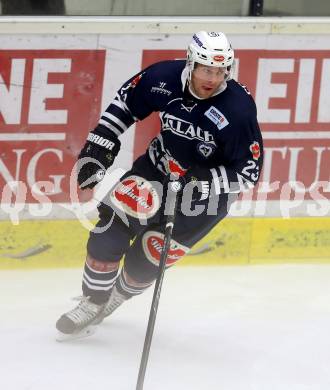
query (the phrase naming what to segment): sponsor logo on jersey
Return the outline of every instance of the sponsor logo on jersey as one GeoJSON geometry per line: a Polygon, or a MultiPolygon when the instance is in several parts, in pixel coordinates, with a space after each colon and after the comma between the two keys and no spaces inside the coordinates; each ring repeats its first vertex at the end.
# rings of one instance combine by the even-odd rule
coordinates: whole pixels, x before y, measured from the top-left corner
{"type": "MultiPolygon", "coordinates": [[[[148,260],[158,267],[164,244],[164,235],[156,231],[149,231],[144,234],[142,241],[142,244],[144,252],[148,260]]],[[[186,254],[189,250],[189,248],[182,245],[172,239],[170,245],[170,247],[166,262],[166,267],[170,266],[176,262],[186,254]]]]}
{"type": "Polygon", "coordinates": [[[208,142],[214,142],[214,137],[209,131],[203,130],[199,127],[195,128],[192,123],[176,117],[170,114],[162,112],[160,116],[162,124],[163,131],[170,131],[179,136],[189,139],[197,139],[201,141],[208,142]]]}
{"type": "Polygon", "coordinates": [[[163,94],[169,96],[172,94],[172,91],[170,91],[167,89],[165,89],[166,83],[167,82],[159,82],[159,86],[155,86],[151,88],[151,92],[154,93],[158,93],[163,94]]]}
{"type": "Polygon", "coordinates": [[[217,127],[220,130],[227,126],[229,123],[225,116],[217,109],[213,106],[211,106],[205,113],[205,114],[217,127]]]}
{"type": "Polygon", "coordinates": [[[249,148],[252,154],[254,160],[258,160],[260,157],[260,146],[258,142],[256,141],[254,141],[253,144],[250,145],[250,148],[249,148]]]}
{"type": "Polygon", "coordinates": [[[122,180],[110,194],[110,198],[113,204],[121,210],[132,217],[146,219],[151,217],[156,214],[160,206],[160,200],[158,194],[150,182],[141,177],[133,175],[122,180]]]}
{"type": "Polygon", "coordinates": [[[200,154],[204,157],[207,158],[211,156],[214,152],[215,150],[215,146],[212,144],[199,143],[197,146],[197,149],[200,154]]]}

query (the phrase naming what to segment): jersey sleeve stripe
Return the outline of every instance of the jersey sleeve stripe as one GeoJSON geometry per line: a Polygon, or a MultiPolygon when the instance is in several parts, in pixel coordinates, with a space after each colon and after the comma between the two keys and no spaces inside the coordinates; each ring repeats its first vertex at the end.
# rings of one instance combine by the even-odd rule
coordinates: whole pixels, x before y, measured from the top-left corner
{"type": "Polygon", "coordinates": [[[221,165],[219,168],[220,169],[220,173],[222,178],[222,182],[224,190],[224,193],[229,193],[230,191],[230,185],[227,174],[225,167],[221,165]]]}
{"type": "Polygon", "coordinates": [[[115,98],[113,102],[111,103],[123,110],[124,112],[129,114],[134,120],[134,121],[138,121],[138,118],[133,115],[130,110],[126,103],[123,101],[121,99],[120,95],[117,93],[115,98]]]}
{"type": "Polygon", "coordinates": [[[102,114],[102,118],[103,117],[107,118],[116,125],[118,125],[122,130],[122,132],[125,132],[127,129],[128,128],[126,124],[117,117],[114,115],[106,111],[102,114]]]}
{"type": "Polygon", "coordinates": [[[99,125],[100,124],[106,127],[113,132],[116,136],[120,136],[122,133],[121,131],[117,129],[117,128],[107,121],[101,118],[99,121],[99,125]]]}
{"type": "Polygon", "coordinates": [[[214,187],[215,189],[215,194],[218,195],[221,193],[219,177],[215,168],[211,168],[213,169],[210,169],[211,175],[212,173],[214,187]]]}
{"type": "Polygon", "coordinates": [[[127,106],[126,103],[125,103],[121,100],[120,99],[118,93],[116,97],[112,102],[112,104],[119,108],[126,113],[130,114],[131,115],[130,111],[127,106]]]}
{"type": "Polygon", "coordinates": [[[253,188],[255,184],[255,183],[252,182],[245,177],[239,174],[237,174],[238,181],[240,190],[243,191],[247,191],[253,188]]]}
{"type": "Polygon", "coordinates": [[[105,111],[115,116],[115,117],[123,122],[127,128],[136,121],[134,119],[132,116],[129,112],[124,110],[116,105],[112,103],[111,103],[107,109],[105,111]]]}

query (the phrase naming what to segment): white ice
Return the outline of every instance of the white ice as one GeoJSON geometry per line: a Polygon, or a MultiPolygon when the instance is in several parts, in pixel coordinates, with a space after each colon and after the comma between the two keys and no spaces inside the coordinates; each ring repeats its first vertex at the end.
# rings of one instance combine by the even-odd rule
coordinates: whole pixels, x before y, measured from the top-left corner
{"type": "MultiPolygon", "coordinates": [[[[204,267],[177,267],[168,271],[165,277],[145,381],[144,390],[330,390],[330,265],[270,265],[266,266],[204,267]]],[[[56,331],[54,325],[58,317],[76,304],[69,298],[80,294],[81,270],[0,271],[0,390],[134,390],[139,366],[152,294],[152,290],[127,302],[100,326],[97,333],[89,338],[63,343],[55,342],[56,331]]]]}

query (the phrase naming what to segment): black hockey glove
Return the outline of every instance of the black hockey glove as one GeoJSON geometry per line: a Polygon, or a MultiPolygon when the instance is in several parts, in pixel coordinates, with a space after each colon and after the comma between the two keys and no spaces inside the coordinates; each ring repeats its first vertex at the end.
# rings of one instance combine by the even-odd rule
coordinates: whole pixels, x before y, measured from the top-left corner
{"type": "Polygon", "coordinates": [[[189,193],[193,201],[200,201],[208,199],[210,195],[210,190],[212,179],[209,169],[203,168],[197,166],[189,169],[184,176],[180,176],[179,180],[183,188],[182,196],[189,193]]]}
{"type": "Polygon", "coordinates": [[[115,158],[119,152],[121,144],[118,138],[113,133],[102,126],[98,126],[96,129],[89,133],[85,144],[78,157],[78,182],[81,189],[92,188],[100,181],[101,181],[106,171],[113,163],[115,158]]]}

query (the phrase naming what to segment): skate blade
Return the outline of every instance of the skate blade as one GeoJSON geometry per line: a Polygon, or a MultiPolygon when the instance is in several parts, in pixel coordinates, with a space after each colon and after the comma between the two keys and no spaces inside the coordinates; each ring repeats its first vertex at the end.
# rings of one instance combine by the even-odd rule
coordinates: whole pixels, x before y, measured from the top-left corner
{"type": "Polygon", "coordinates": [[[64,342],[73,340],[80,339],[88,337],[92,335],[96,332],[97,328],[97,326],[95,325],[91,325],[80,331],[72,333],[73,334],[65,334],[59,331],[58,332],[56,337],[56,341],[60,342],[64,342]]]}

